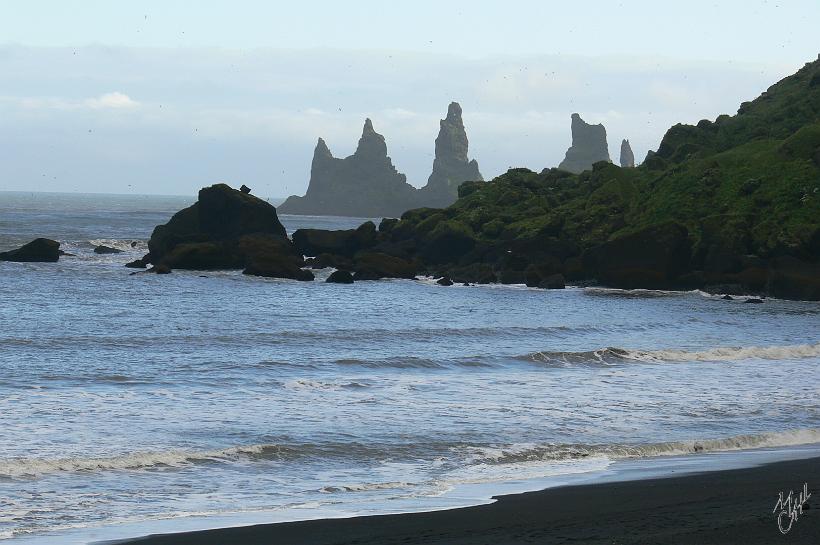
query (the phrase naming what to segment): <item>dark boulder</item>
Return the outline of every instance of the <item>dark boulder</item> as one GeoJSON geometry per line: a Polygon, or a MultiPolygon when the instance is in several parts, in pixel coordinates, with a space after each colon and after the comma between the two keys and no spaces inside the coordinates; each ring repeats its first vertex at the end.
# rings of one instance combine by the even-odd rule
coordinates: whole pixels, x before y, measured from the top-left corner
{"type": "Polygon", "coordinates": [[[354,278],[352,274],[348,271],[344,270],[337,270],[332,273],[326,280],[327,283],[331,283],[350,284],[354,283],[354,278]]]}
{"type": "Polygon", "coordinates": [[[123,253],[123,250],[122,250],[108,246],[103,245],[99,245],[94,248],[94,254],[116,254],[123,253]]]}
{"type": "Polygon", "coordinates": [[[313,275],[308,271],[301,270],[305,263],[286,235],[285,229],[279,221],[274,206],[250,194],[235,190],[224,184],[218,184],[201,190],[197,203],[175,214],[167,224],[156,227],[149,242],[149,255],[142,260],[172,268],[200,270],[227,269],[243,269],[246,274],[304,280],[313,280],[313,275]]]}
{"type": "Polygon", "coordinates": [[[373,252],[363,252],[356,255],[354,261],[354,280],[375,280],[383,278],[399,278],[414,279],[418,268],[414,262],[381,253],[373,252]]]}
{"type": "Polygon", "coordinates": [[[439,279],[435,282],[439,285],[444,286],[453,286],[453,282],[449,277],[445,276],[439,279]]]}
{"type": "Polygon", "coordinates": [[[289,240],[265,234],[256,234],[242,236],[237,243],[237,253],[246,264],[243,274],[257,276],[293,279],[303,281],[310,281],[314,279],[314,275],[310,271],[302,269],[305,264],[302,256],[293,252],[289,240]]]}
{"type": "Polygon", "coordinates": [[[686,227],[670,222],[652,226],[631,234],[625,235],[607,242],[584,255],[586,264],[596,272],[598,280],[605,285],[628,289],[642,288],[666,289],[678,287],[680,283],[680,278],[688,269],[691,253],[691,248],[686,227]]]}
{"type": "Polygon", "coordinates": [[[158,274],[169,274],[173,271],[168,265],[164,264],[159,264],[154,266],[146,272],[158,274]]]}
{"type": "Polygon", "coordinates": [[[0,261],[23,262],[57,262],[60,256],[59,243],[53,240],[42,238],[38,238],[17,249],[0,253],[0,261]]]}
{"type": "MultiPolygon", "coordinates": [[[[195,204],[176,213],[167,224],[158,226],[154,230],[148,244],[152,262],[161,263],[169,252],[181,244],[214,243],[232,251],[238,238],[244,235],[260,233],[286,239],[285,229],[279,221],[274,207],[269,203],[249,194],[243,193],[224,184],[218,184],[200,190],[198,200],[195,204]]],[[[213,261],[222,263],[231,260],[226,256],[213,261]]],[[[198,253],[206,253],[212,250],[207,248],[199,248],[198,253]]]]}
{"type": "Polygon", "coordinates": [[[247,186],[244,184],[242,184],[240,188],[240,192],[247,194],[251,193],[251,189],[247,186]]]}
{"type": "Polygon", "coordinates": [[[360,251],[374,246],[377,241],[376,225],[369,221],[355,229],[343,230],[301,229],[294,232],[292,238],[297,251],[304,255],[315,256],[322,254],[330,254],[351,257],[360,251]]]}

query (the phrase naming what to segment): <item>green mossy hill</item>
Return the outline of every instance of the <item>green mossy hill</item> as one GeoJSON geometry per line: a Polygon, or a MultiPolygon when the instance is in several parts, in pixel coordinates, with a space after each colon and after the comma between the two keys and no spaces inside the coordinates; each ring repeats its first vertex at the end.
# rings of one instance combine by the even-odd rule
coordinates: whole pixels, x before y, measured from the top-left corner
{"type": "MultiPolygon", "coordinates": [[[[687,264],[676,263],[674,276],[659,278],[657,286],[702,287],[711,284],[731,284],[737,290],[767,292],[786,297],[820,298],[820,285],[793,293],[786,289],[772,291],[773,279],[787,273],[771,269],[785,256],[794,257],[803,265],[816,268],[820,254],[820,58],[771,87],[753,101],[743,103],[736,115],[701,121],[696,125],[677,125],[668,130],[659,147],[640,167],[624,169],[604,161],[578,176],[554,168],[540,173],[515,168],[489,182],[468,182],[459,187],[459,201],[444,210],[421,209],[407,212],[398,223],[389,225],[392,240],[416,239],[421,257],[443,232],[458,243],[448,261],[463,267],[467,258],[508,269],[510,264],[486,254],[521,254],[517,269],[529,260],[531,265],[546,259],[542,254],[551,254],[564,264],[559,269],[566,275],[590,279],[608,276],[588,256],[595,248],[663,224],[680,226],[686,238],[687,264]],[[581,258],[584,265],[579,268],[577,259],[568,268],[565,263],[569,258],[581,258]]],[[[442,248],[434,249],[435,258],[425,263],[442,263],[442,248]]]]}

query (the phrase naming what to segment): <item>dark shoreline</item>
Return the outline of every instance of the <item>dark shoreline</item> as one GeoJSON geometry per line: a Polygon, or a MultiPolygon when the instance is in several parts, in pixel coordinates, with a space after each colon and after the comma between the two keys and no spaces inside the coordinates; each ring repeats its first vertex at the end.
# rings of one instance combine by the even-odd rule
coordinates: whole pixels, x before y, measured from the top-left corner
{"type": "Polygon", "coordinates": [[[499,497],[491,504],[440,511],[281,523],[151,536],[120,542],[136,545],[237,545],[303,544],[307,545],[476,544],[573,543],[596,544],[813,544],[820,544],[820,457],[774,463],[748,468],[717,471],[673,477],[560,487],[499,497]],[[779,492],[800,491],[806,482],[812,495],[807,503],[810,507],[795,521],[788,535],[780,535],[773,511],[779,492]]]}

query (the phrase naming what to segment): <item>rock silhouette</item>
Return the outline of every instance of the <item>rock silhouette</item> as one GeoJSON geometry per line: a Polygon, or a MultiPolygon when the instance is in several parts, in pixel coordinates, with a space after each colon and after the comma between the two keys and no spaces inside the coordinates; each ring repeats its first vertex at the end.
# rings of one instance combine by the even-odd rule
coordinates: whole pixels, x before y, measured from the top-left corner
{"type": "Polygon", "coordinates": [[[592,169],[593,164],[600,161],[611,162],[606,137],[606,130],[602,124],[594,125],[587,124],[577,113],[573,113],[571,118],[572,144],[567,151],[564,159],[559,165],[559,169],[577,174],[592,169]]]}
{"type": "Polygon", "coordinates": [[[465,181],[483,181],[476,161],[468,159],[468,141],[462,118],[462,107],[454,101],[449,106],[446,118],[440,121],[440,130],[435,142],[435,156],[432,173],[424,187],[419,190],[407,183],[405,175],[398,172],[387,153],[385,138],[376,132],[370,119],[366,120],[358,147],[354,154],[343,159],[333,157],[324,140],[320,138],[314,152],[309,186],[304,197],[290,196],[278,209],[280,213],[289,214],[354,216],[359,217],[398,217],[407,210],[419,207],[447,207],[458,198],[458,186],[465,181]]]}
{"type": "Polygon", "coordinates": [[[398,216],[415,204],[416,189],[406,182],[406,176],[397,171],[387,153],[385,138],[374,130],[371,120],[366,119],[356,153],[343,159],[333,157],[324,140],[320,138],[314,152],[309,187],[304,197],[290,196],[278,209],[280,213],[292,214],[354,216],[359,217],[398,216]]]}
{"type": "Polygon", "coordinates": [[[632,150],[628,139],[624,139],[621,144],[620,157],[619,163],[621,167],[626,168],[631,168],[635,166],[634,154],[632,150]]]}
{"type": "Polygon", "coordinates": [[[458,198],[458,186],[465,181],[483,181],[476,160],[468,160],[468,140],[462,118],[462,108],[457,102],[453,102],[449,105],[446,118],[440,121],[440,130],[435,142],[435,156],[432,173],[428,179],[427,185],[420,190],[421,206],[440,208],[448,206],[458,198]]]}

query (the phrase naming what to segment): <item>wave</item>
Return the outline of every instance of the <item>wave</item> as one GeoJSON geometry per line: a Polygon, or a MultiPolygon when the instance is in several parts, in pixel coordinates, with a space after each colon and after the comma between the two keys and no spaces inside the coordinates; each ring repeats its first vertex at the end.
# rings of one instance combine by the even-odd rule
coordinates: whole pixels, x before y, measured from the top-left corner
{"type": "Polygon", "coordinates": [[[471,464],[514,464],[528,462],[542,462],[563,461],[590,458],[606,458],[610,460],[682,455],[715,452],[722,452],[763,448],[773,448],[820,443],[820,429],[801,429],[786,431],[739,435],[726,438],[706,439],[638,444],[586,445],[578,444],[516,445],[508,448],[500,447],[481,448],[475,449],[471,457],[471,464]]]}
{"type": "MultiPolygon", "coordinates": [[[[603,458],[610,460],[780,447],[820,443],[820,429],[811,428],[767,433],[740,435],[724,438],[715,438],[641,444],[602,444],[594,445],[549,443],[545,444],[485,445],[428,442],[414,443],[365,444],[354,442],[335,442],[320,444],[260,444],[201,451],[174,449],[166,451],[128,453],[109,457],[37,458],[22,458],[0,459],[0,478],[12,479],[37,477],[48,474],[71,472],[127,471],[157,470],[188,467],[193,465],[219,463],[226,464],[261,461],[291,461],[308,458],[325,460],[336,459],[349,465],[351,457],[369,461],[388,459],[436,460],[438,464],[446,459],[461,469],[480,466],[520,464],[536,462],[556,462],[603,458]]],[[[400,483],[392,482],[332,487],[325,487],[324,491],[331,492],[331,488],[349,491],[399,487],[400,483]]]]}
{"type": "Polygon", "coordinates": [[[820,343],[782,346],[719,347],[698,351],[676,350],[635,350],[613,347],[590,351],[573,352],[549,351],[536,352],[516,357],[516,359],[547,364],[553,366],[592,365],[612,365],[629,361],[638,361],[656,363],[662,362],[721,361],[733,361],[749,359],[778,360],[820,357],[820,343]]]}

